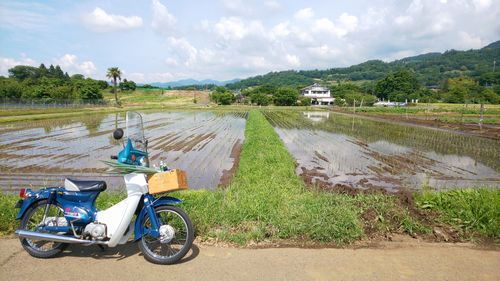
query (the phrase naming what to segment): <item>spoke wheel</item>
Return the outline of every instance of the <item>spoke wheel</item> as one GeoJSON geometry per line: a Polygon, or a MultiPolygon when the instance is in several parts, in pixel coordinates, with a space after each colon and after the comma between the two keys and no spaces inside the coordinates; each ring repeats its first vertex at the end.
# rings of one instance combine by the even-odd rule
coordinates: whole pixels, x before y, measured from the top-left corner
{"type": "MultiPolygon", "coordinates": [[[[64,213],[61,207],[56,205],[50,205],[44,220],[45,211],[47,204],[47,200],[43,200],[36,203],[30,207],[25,214],[21,222],[21,229],[37,232],[43,232],[42,226],[45,224],[54,226],[64,220],[65,222],[64,213]]],[[[38,258],[50,258],[55,256],[65,249],[68,244],[50,241],[24,238],[19,238],[24,249],[31,255],[38,258]]]]}
{"type": "MultiPolygon", "coordinates": [[[[160,237],[157,238],[147,234],[143,236],[139,242],[139,248],[148,261],[158,264],[172,264],[178,262],[181,258],[185,256],[190,249],[192,245],[194,237],[194,232],[192,224],[188,216],[182,209],[172,206],[160,206],[154,209],[160,224],[160,237]]],[[[143,230],[151,229],[151,222],[147,215],[142,224],[143,230]]]]}

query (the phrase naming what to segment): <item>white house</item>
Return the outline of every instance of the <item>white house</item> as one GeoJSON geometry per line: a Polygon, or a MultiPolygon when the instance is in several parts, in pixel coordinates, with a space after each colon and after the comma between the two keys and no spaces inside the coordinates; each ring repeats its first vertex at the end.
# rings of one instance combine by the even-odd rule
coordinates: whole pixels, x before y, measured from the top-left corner
{"type": "Polygon", "coordinates": [[[333,105],[334,103],[334,98],[332,98],[330,93],[330,89],[322,86],[316,83],[312,85],[301,89],[301,94],[302,96],[311,98],[311,103],[314,105],[333,105]]]}

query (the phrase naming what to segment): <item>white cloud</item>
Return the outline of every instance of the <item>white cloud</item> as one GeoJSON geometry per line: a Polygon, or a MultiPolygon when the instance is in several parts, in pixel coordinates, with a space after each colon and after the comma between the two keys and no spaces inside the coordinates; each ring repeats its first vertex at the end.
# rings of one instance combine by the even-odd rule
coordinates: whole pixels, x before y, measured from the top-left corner
{"type": "Polygon", "coordinates": [[[314,16],[314,12],[313,12],[312,8],[305,8],[298,11],[294,14],[294,18],[300,20],[305,20],[310,19],[314,16]]]}
{"type": "Polygon", "coordinates": [[[295,67],[301,66],[300,65],[300,60],[296,55],[292,55],[288,54],[286,56],[286,60],[290,66],[295,67]]]}
{"type": "Polygon", "coordinates": [[[162,34],[169,34],[175,25],[177,20],[168,10],[166,6],[162,4],[159,0],[152,0],[152,6],[153,14],[152,27],[158,32],[162,34]]]}
{"type": "Polygon", "coordinates": [[[176,53],[177,56],[184,61],[184,65],[186,66],[190,66],[197,62],[198,50],[193,46],[184,38],[169,37],[168,39],[168,43],[171,48],[171,51],[176,53]]]}
{"type": "Polygon", "coordinates": [[[83,20],[86,26],[92,30],[98,32],[107,32],[126,29],[131,29],[141,27],[143,23],[142,18],[137,16],[130,16],[128,17],[120,15],[109,14],[101,8],[97,7],[90,13],[84,15],[83,20]]]}
{"type": "Polygon", "coordinates": [[[0,75],[4,76],[8,76],[8,71],[9,69],[15,67],[13,66],[21,65],[36,66],[36,62],[34,60],[23,55],[23,57],[19,60],[17,60],[12,58],[0,57],[0,75]]]}
{"type": "Polygon", "coordinates": [[[486,9],[490,7],[492,3],[492,0],[472,0],[472,1],[474,5],[477,10],[482,10],[486,9]]]}
{"type": "Polygon", "coordinates": [[[77,56],[72,54],[66,54],[59,58],[54,60],[54,63],[58,65],[65,71],[72,74],[81,74],[89,76],[96,74],[97,69],[95,65],[92,61],[84,61],[80,63],[77,56]]]}
{"type": "Polygon", "coordinates": [[[470,34],[466,32],[461,31],[460,33],[459,31],[459,36],[460,40],[457,43],[465,48],[480,48],[485,46],[488,42],[483,41],[479,36],[475,36],[470,34]]]}
{"type": "Polygon", "coordinates": [[[165,61],[165,63],[169,66],[178,66],[179,64],[176,59],[172,58],[167,58],[165,61]]]}
{"type": "Polygon", "coordinates": [[[46,15],[48,9],[44,4],[39,4],[27,5],[26,3],[18,2],[0,3],[0,26],[8,28],[18,28],[28,30],[38,30],[45,29],[48,23],[48,19],[46,15]]]}
{"type": "Polygon", "coordinates": [[[338,20],[339,25],[349,32],[355,31],[357,29],[358,25],[358,18],[355,16],[351,15],[347,13],[342,13],[338,20]]]}
{"type": "Polygon", "coordinates": [[[223,17],[215,24],[214,28],[216,35],[226,40],[240,40],[248,36],[254,34],[261,35],[265,33],[265,29],[261,21],[254,20],[250,21],[246,21],[242,19],[237,17],[233,17],[227,18],[223,17]]]}
{"type": "Polygon", "coordinates": [[[410,24],[413,20],[414,19],[410,16],[399,16],[395,18],[394,21],[397,25],[405,25],[410,24]]]}
{"type": "Polygon", "coordinates": [[[280,3],[275,0],[268,0],[264,2],[264,5],[271,10],[275,11],[281,9],[282,7],[280,3]]]}
{"type": "Polygon", "coordinates": [[[289,29],[289,22],[283,22],[278,24],[272,28],[271,33],[274,37],[284,37],[288,36],[291,32],[289,29]]]}

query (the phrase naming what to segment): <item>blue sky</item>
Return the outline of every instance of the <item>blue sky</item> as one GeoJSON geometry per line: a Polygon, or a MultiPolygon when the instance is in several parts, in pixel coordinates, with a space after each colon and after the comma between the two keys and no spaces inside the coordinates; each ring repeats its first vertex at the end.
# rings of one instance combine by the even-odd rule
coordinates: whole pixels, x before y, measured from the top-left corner
{"type": "Polygon", "coordinates": [[[124,73],[123,77],[139,82],[164,82],[188,78],[225,80],[246,77],[273,71],[292,69],[322,69],[356,64],[371,59],[382,59],[388,61],[425,52],[479,48],[500,38],[500,0],[446,0],[298,1],[272,0],[250,1],[234,0],[204,1],[157,0],[127,1],[11,1],[1,0],[0,5],[0,75],[6,75],[9,68],[18,64],[35,65],[44,64],[58,64],[71,74],[79,73],[103,80],[107,67],[118,66],[124,73]]]}

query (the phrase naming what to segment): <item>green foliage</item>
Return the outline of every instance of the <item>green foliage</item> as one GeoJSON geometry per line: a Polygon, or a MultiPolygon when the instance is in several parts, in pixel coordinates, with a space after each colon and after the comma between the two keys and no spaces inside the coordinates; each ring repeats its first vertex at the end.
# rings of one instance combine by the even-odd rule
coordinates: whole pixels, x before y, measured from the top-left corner
{"type": "Polygon", "coordinates": [[[310,106],[312,101],[310,97],[300,96],[299,96],[298,100],[298,104],[301,106],[310,106]]]}
{"type": "Polygon", "coordinates": [[[276,92],[274,96],[274,104],[280,106],[291,106],[296,105],[299,96],[298,91],[298,90],[292,88],[286,87],[280,87],[276,92]]]}
{"type": "Polygon", "coordinates": [[[270,101],[267,95],[268,94],[260,93],[254,93],[250,95],[251,103],[254,104],[261,106],[265,106],[269,105],[270,101]]]}
{"type": "Polygon", "coordinates": [[[335,97],[335,104],[338,106],[342,106],[345,104],[352,106],[356,100],[356,105],[359,106],[363,100],[363,106],[370,106],[374,104],[377,100],[375,96],[366,93],[364,89],[360,86],[352,83],[343,83],[341,84],[335,85],[331,87],[331,92],[333,97],[335,97]]]}
{"type": "Polygon", "coordinates": [[[441,192],[424,191],[416,197],[417,202],[420,208],[434,210],[440,213],[441,220],[448,223],[467,234],[479,233],[496,239],[500,239],[500,189],[458,189],[449,191],[441,192]]]}
{"type": "Polygon", "coordinates": [[[135,82],[134,81],[130,81],[126,79],[124,79],[123,82],[120,82],[119,85],[120,90],[125,91],[129,90],[134,91],[136,88],[137,87],[135,82]]]}
{"type": "Polygon", "coordinates": [[[227,85],[228,88],[233,90],[240,89],[257,86],[261,86],[266,84],[271,85],[274,87],[280,87],[284,86],[289,87],[301,87],[312,84],[314,81],[312,78],[304,76],[301,72],[290,70],[292,71],[271,72],[265,75],[261,75],[242,80],[231,84],[227,85]]]}
{"type": "MultiPolygon", "coordinates": [[[[487,88],[480,85],[480,82],[468,77],[459,77],[453,78],[447,80],[444,86],[444,101],[451,103],[487,103],[498,104],[500,101],[500,94],[494,92],[493,88],[487,88]]],[[[487,82],[483,82],[487,84],[487,82]]]]}
{"type": "Polygon", "coordinates": [[[18,223],[15,218],[19,209],[14,208],[15,204],[20,198],[16,195],[11,195],[0,193],[0,235],[11,234],[18,228],[18,223]]]}
{"type": "Polygon", "coordinates": [[[412,93],[420,89],[420,84],[416,78],[414,73],[407,70],[399,70],[401,71],[393,72],[389,73],[385,78],[377,82],[375,89],[375,94],[381,99],[389,100],[395,101],[402,102],[409,98],[412,93]]]}
{"type": "Polygon", "coordinates": [[[235,97],[233,93],[224,87],[220,86],[216,87],[214,91],[210,94],[210,98],[215,102],[220,105],[228,105],[234,102],[235,101],[235,97]]]}
{"type": "Polygon", "coordinates": [[[89,78],[85,79],[83,75],[77,74],[70,77],[58,66],[51,66],[47,69],[43,63],[38,68],[27,66],[15,66],[9,70],[10,78],[0,77],[0,98],[6,100],[21,101],[41,101],[46,103],[64,101],[62,102],[85,100],[83,101],[98,100],[102,100],[102,94],[100,90],[108,86],[106,81],[94,80],[89,78]]]}
{"type": "Polygon", "coordinates": [[[377,101],[376,97],[372,95],[354,91],[349,91],[345,93],[344,99],[346,103],[350,106],[354,105],[354,102],[356,102],[356,106],[361,106],[359,105],[366,106],[371,106],[377,101]]]}

